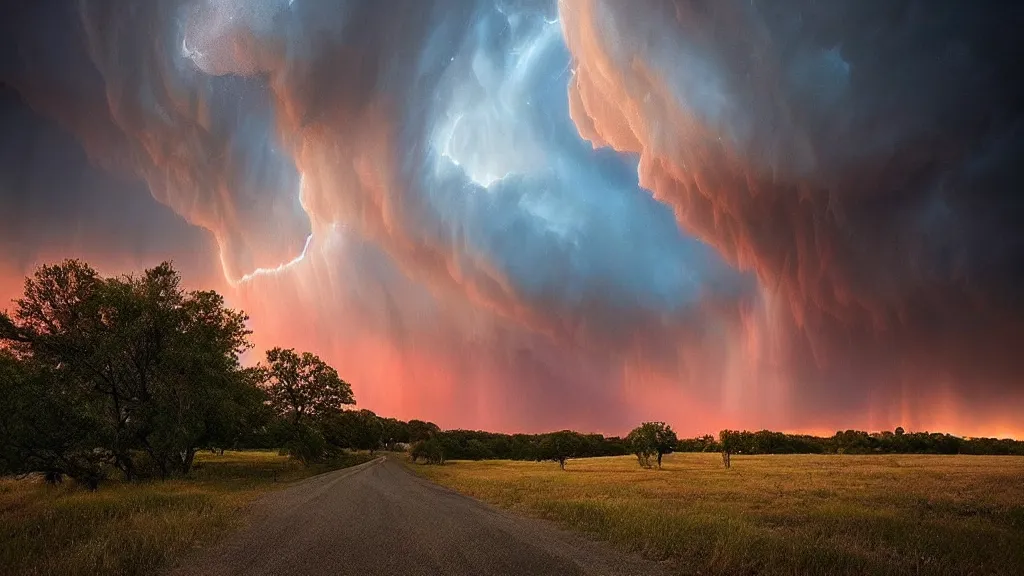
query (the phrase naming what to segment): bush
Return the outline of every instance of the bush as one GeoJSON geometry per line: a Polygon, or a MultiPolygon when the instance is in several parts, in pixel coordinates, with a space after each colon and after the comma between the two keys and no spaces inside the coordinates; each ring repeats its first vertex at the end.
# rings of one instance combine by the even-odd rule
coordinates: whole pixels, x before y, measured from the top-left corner
{"type": "Polygon", "coordinates": [[[322,461],[337,453],[325,440],[320,431],[313,427],[298,423],[294,428],[293,435],[286,447],[289,455],[305,465],[322,461]]]}
{"type": "Polygon", "coordinates": [[[442,444],[435,436],[427,440],[421,440],[414,443],[410,451],[410,457],[414,463],[421,459],[427,463],[440,465],[444,463],[445,459],[445,454],[442,444]]]}

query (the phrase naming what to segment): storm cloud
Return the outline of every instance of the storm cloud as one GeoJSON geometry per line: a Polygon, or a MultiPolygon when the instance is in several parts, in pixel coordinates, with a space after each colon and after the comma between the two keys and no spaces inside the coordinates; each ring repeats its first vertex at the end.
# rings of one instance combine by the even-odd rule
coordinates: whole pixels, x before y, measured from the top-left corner
{"type": "Polygon", "coordinates": [[[125,0],[116,2],[21,3],[5,21],[3,151],[4,289],[42,260],[81,254],[113,272],[173,257],[193,285],[214,286],[251,314],[258,347],[297,346],[319,352],[352,381],[360,404],[386,414],[436,419],[441,425],[533,430],[568,427],[619,433],[641,418],[667,419],[688,434],[729,426],[824,430],[851,427],[942,427],[961,433],[1017,433],[1024,396],[1020,347],[1024,333],[1022,209],[1014,167],[1021,145],[1019,8],[909,2],[481,1],[125,0]]]}

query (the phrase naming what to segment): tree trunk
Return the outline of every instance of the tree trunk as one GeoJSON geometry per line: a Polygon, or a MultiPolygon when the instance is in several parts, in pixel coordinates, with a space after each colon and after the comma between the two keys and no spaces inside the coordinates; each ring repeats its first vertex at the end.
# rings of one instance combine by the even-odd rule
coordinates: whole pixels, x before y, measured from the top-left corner
{"type": "Polygon", "coordinates": [[[657,463],[659,470],[662,466],[662,459],[663,455],[660,451],[657,456],[657,463]]]}
{"type": "Polygon", "coordinates": [[[136,478],[133,461],[130,456],[126,454],[115,454],[115,466],[122,471],[125,481],[131,482],[136,478]]]}
{"type": "Polygon", "coordinates": [[[187,475],[190,471],[193,465],[196,449],[191,447],[186,450],[183,460],[182,459],[181,471],[183,475],[187,475]]]}

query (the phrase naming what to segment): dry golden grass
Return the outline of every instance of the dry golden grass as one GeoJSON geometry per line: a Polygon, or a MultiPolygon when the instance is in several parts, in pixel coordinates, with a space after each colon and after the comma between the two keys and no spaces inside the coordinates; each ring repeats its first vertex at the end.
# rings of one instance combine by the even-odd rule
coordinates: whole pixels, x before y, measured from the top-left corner
{"type": "MultiPolygon", "coordinates": [[[[329,467],[304,468],[276,452],[253,451],[249,452],[228,452],[221,456],[206,453],[197,455],[196,469],[190,479],[135,484],[107,483],[94,493],[69,485],[47,486],[36,480],[0,478],[0,573],[7,575],[69,576],[74,575],[140,575],[158,572],[195,547],[207,545],[243,521],[242,510],[258,496],[293,481],[324,471],[329,467]]],[[[370,459],[367,455],[355,454],[333,463],[332,467],[351,465],[370,459]]]]}
{"type": "Polygon", "coordinates": [[[621,547],[659,559],[672,558],[682,574],[915,574],[958,575],[985,574],[1024,575],[1024,457],[881,455],[877,456],[807,455],[734,456],[732,469],[723,468],[718,454],[675,454],[666,458],[663,470],[644,470],[630,457],[571,460],[563,473],[557,464],[507,461],[451,462],[441,466],[413,466],[414,470],[432,480],[482,500],[596,534],[621,547]]]}

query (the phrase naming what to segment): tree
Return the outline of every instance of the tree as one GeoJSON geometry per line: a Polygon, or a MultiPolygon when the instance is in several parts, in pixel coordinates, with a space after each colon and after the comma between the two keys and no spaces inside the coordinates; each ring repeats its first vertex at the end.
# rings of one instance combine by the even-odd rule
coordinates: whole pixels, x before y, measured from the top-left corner
{"type": "MultiPolygon", "coordinates": [[[[225,449],[256,446],[266,447],[267,438],[277,418],[273,410],[268,404],[266,392],[259,386],[261,375],[257,368],[247,368],[237,371],[236,376],[238,381],[230,390],[230,394],[221,399],[221,404],[214,407],[205,420],[206,430],[206,446],[213,450],[219,450],[222,454],[225,449]]],[[[271,442],[271,446],[278,447],[278,444],[271,442]]]]}
{"type": "Polygon", "coordinates": [[[263,369],[263,386],[267,393],[269,402],[279,415],[299,424],[308,419],[316,420],[326,415],[340,412],[344,405],[355,405],[351,386],[338,375],[337,371],[311,352],[299,354],[293,350],[276,347],[266,352],[267,364],[263,369]]]}
{"type": "Polygon", "coordinates": [[[493,454],[489,447],[481,440],[475,438],[467,441],[465,449],[467,459],[474,460],[481,460],[493,458],[493,454]]]}
{"type": "Polygon", "coordinates": [[[435,424],[431,422],[426,422],[414,419],[408,422],[409,438],[410,443],[428,439],[434,435],[440,432],[440,428],[435,424]]]}
{"type": "Polygon", "coordinates": [[[426,440],[418,440],[412,444],[409,451],[410,457],[412,462],[415,463],[421,458],[425,459],[426,455],[426,440]]]}
{"type": "Polygon", "coordinates": [[[444,464],[445,458],[444,448],[439,437],[432,437],[428,439],[415,441],[410,450],[410,457],[414,463],[421,459],[425,460],[428,464],[435,464],[440,465],[444,464]]]}
{"type": "Polygon", "coordinates": [[[90,400],[82,395],[69,396],[50,384],[50,376],[30,359],[20,359],[8,351],[0,350],[0,455],[0,475],[41,472],[48,483],[59,483],[65,475],[94,490],[105,476],[104,466],[109,454],[95,449],[103,440],[101,421],[95,418],[95,406],[89,407],[90,400]]]}
{"type": "Polygon", "coordinates": [[[372,453],[381,447],[383,441],[384,427],[381,419],[371,410],[344,410],[328,415],[322,420],[321,425],[325,438],[330,445],[339,448],[346,448],[358,450],[368,450],[372,453]]]}
{"type": "Polygon", "coordinates": [[[544,435],[539,443],[537,457],[538,461],[545,460],[557,461],[563,471],[564,470],[566,461],[577,454],[583,442],[581,436],[574,432],[567,430],[556,432],[544,435]]]}
{"type": "Polygon", "coordinates": [[[896,436],[902,436],[906,433],[905,432],[904,428],[901,426],[897,426],[894,432],[896,436]]]}
{"type": "Polygon", "coordinates": [[[77,416],[99,425],[101,445],[93,446],[130,480],[152,472],[165,478],[176,473],[189,473],[196,449],[211,441],[211,423],[225,418],[246,382],[240,376],[239,355],[249,347],[245,314],[225,308],[223,298],[214,292],[182,290],[178,274],[168,262],[135,275],[104,278],[81,261],[72,260],[42,267],[26,280],[23,298],[16,300],[13,316],[0,315],[0,342],[20,357],[30,360],[46,378],[48,390],[39,392],[49,399],[78,398],[77,416]],[[140,470],[138,453],[146,455],[140,470]]]}
{"type": "Polygon", "coordinates": [[[352,429],[351,443],[352,447],[361,450],[368,450],[371,454],[382,446],[384,429],[381,419],[373,412],[366,409],[357,411],[349,411],[354,417],[353,421],[355,425],[352,429]]]}
{"type": "Polygon", "coordinates": [[[655,449],[657,453],[657,463],[659,468],[661,468],[663,455],[672,453],[675,449],[679,441],[675,433],[670,426],[661,422],[655,423],[656,428],[655,443],[655,449]]]}
{"type": "Polygon", "coordinates": [[[267,364],[259,368],[261,382],[269,404],[276,414],[287,422],[290,429],[289,437],[286,441],[286,448],[293,457],[306,464],[322,459],[339,446],[333,439],[331,430],[327,429],[332,419],[338,419],[343,411],[343,406],[355,404],[350,384],[340,378],[335,369],[310,352],[298,353],[294,350],[275,347],[266,352],[267,364]]]}
{"type": "Polygon", "coordinates": [[[652,435],[650,430],[645,429],[641,426],[634,429],[628,434],[626,440],[631,450],[636,457],[640,466],[646,468],[651,468],[651,457],[655,454],[653,433],[652,435]]]}
{"type": "Polygon", "coordinates": [[[698,437],[680,440],[677,444],[676,449],[677,452],[705,452],[720,451],[720,444],[716,441],[714,435],[706,434],[698,437]]]}
{"type": "Polygon", "coordinates": [[[383,446],[386,450],[394,450],[401,444],[408,444],[410,441],[410,432],[408,423],[392,418],[381,418],[380,421],[382,429],[382,434],[381,438],[383,446]]]}
{"type": "Polygon", "coordinates": [[[722,430],[719,434],[719,440],[722,450],[723,465],[727,468],[731,468],[731,454],[737,451],[738,447],[738,437],[739,433],[731,430],[722,430]]]}
{"type": "Polygon", "coordinates": [[[130,283],[127,289],[142,296],[141,321],[133,323],[138,340],[144,344],[135,365],[144,367],[146,359],[152,361],[151,372],[140,374],[143,422],[138,433],[142,446],[156,466],[159,474],[165,478],[175,472],[188,473],[199,448],[225,444],[257,409],[254,403],[262,398],[254,392],[253,371],[240,368],[239,355],[249,348],[246,315],[226,308],[222,296],[212,291],[183,292],[178,289],[178,275],[169,266],[147,271],[143,277],[130,283]]]}
{"type": "Polygon", "coordinates": [[[638,427],[631,431],[627,439],[641,466],[649,468],[651,465],[650,460],[652,456],[656,456],[657,466],[661,467],[663,455],[668,454],[674,451],[678,442],[675,432],[663,422],[644,422],[638,427]]]}

